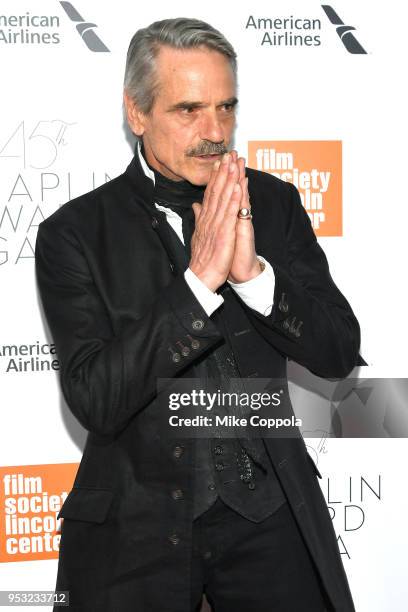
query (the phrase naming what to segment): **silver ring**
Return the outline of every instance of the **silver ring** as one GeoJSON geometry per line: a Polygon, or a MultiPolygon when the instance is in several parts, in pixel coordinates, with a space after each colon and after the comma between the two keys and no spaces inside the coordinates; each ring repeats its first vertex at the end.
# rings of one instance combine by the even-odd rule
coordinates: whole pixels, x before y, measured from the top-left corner
{"type": "Polygon", "coordinates": [[[237,215],[239,219],[252,219],[252,215],[250,209],[248,208],[241,208],[238,213],[238,215],[237,215]]]}

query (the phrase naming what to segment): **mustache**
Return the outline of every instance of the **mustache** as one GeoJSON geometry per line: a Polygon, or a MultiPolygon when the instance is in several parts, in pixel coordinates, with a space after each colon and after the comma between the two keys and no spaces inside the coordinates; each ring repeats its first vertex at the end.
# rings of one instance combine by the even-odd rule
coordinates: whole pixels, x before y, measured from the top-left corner
{"type": "Polygon", "coordinates": [[[221,155],[228,152],[228,149],[226,145],[222,143],[203,142],[202,144],[191,150],[187,152],[187,156],[193,156],[206,155],[217,154],[221,155]]]}

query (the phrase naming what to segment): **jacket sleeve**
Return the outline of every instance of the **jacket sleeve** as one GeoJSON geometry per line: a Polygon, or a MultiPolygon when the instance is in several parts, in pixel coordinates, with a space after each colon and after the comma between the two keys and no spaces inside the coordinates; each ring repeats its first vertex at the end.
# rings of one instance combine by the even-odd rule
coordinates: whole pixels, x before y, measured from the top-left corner
{"type": "Polygon", "coordinates": [[[342,378],[348,375],[355,366],[365,362],[359,357],[360,335],[359,324],[349,304],[332,279],[326,257],[316,238],[308,215],[301,202],[299,192],[293,184],[287,183],[288,198],[284,204],[285,238],[287,253],[287,267],[271,262],[275,276],[274,303],[271,313],[266,317],[243,304],[258,332],[280,352],[305,367],[318,376],[329,378],[342,378]]]}
{"type": "Polygon", "coordinates": [[[39,225],[35,251],[36,277],[44,311],[56,348],[60,364],[60,381],[62,392],[70,410],[87,430],[99,434],[112,434],[120,431],[136,413],[145,407],[157,394],[157,379],[176,377],[221,338],[221,334],[210,319],[189,287],[183,275],[174,278],[161,292],[144,315],[128,322],[119,333],[114,333],[112,322],[104,302],[93,280],[87,260],[74,232],[57,229],[46,221],[39,225]]]}

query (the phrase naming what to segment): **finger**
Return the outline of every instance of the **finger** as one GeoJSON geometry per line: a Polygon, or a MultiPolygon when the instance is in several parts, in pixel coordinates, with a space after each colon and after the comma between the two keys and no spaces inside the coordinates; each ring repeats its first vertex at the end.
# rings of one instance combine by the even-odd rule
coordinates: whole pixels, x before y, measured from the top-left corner
{"type": "Polygon", "coordinates": [[[202,211],[202,205],[199,203],[195,202],[192,204],[192,208],[195,216],[195,222],[197,223],[202,211]]]}
{"type": "Polygon", "coordinates": [[[248,188],[248,181],[247,177],[243,176],[239,182],[242,190],[242,194],[241,207],[246,207],[250,208],[250,204],[248,188]]]}
{"type": "Polygon", "coordinates": [[[230,154],[225,154],[222,159],[218,172],[213,184],[210,186],[208,198],[206,205],[206,216],[210,217],[214,216],[219,207],[220,201],[223,197],[223,193],[224,189],[228,183],[233,181],[235,174],[234,170],[235,162],[232,161],[230,154]]]}
{"type": "Polygon", "coordinates": [[[231,223],[235,226],[237,220],[237,216],[240,208],[240,204],[242,196],[242,189],[239,183],[236,183],[233,188],[233,190],[230,199],[228,208],[226,210],[224,219],[227,223],[231,223]]]}
{"type": "Polygon", "coordinates": [[[230,201],[235,185],[238,184],[238,178],[239,172],[237,163],[231,161],[227,180],[221,193],[218,201],[218,205],[214,214],[212,221],[215,223],[222,221],[228,208],[230,204],[230,201]]]}
{"type": "Polygon", "coordinates": [[[238,157],[239,172],[239,181],[241,181],[244,177],[245,179],[245,158],[241,157],[239,159],[238,157]]]}
{"type": "Polygon", "coordinates": [[[205,209],[207,205],[209,200],[209,195],[214,184],[216,178],[218,174],[221,163],[221,160],[217,160],[213,165],[209,181],[208,182],[205,190],[202,204],[205,209]]]}
{"type": "Polygon", "coordinates": [[[222,186],[225,179],[226,178],[230,160],[230,156],[228,154],[224,154],[221,159],[216,161],[213,166],[212,174],[211,174],[209,183],[207,185],[204,196],[203,204],[205,203],[207,208],[212,202],[212,198],[217,190],[219,190],[222,186]]]}

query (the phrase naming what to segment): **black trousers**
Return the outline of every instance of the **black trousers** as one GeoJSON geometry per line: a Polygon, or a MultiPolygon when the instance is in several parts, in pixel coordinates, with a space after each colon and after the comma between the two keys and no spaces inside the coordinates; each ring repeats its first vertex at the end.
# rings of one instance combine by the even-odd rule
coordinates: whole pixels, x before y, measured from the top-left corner
{"type": "Polygon", "coordinates": [[[289,506],[286,502],[272,515],[260,523],[252,523],[224,504],[219,497],[212,507],[194,521],[193,529],[192,588],[191,612],[199,612],[202,604],[202,595],[205,594],[213,612],[332,612],[333,608],[329,601],[289,506]]]}

